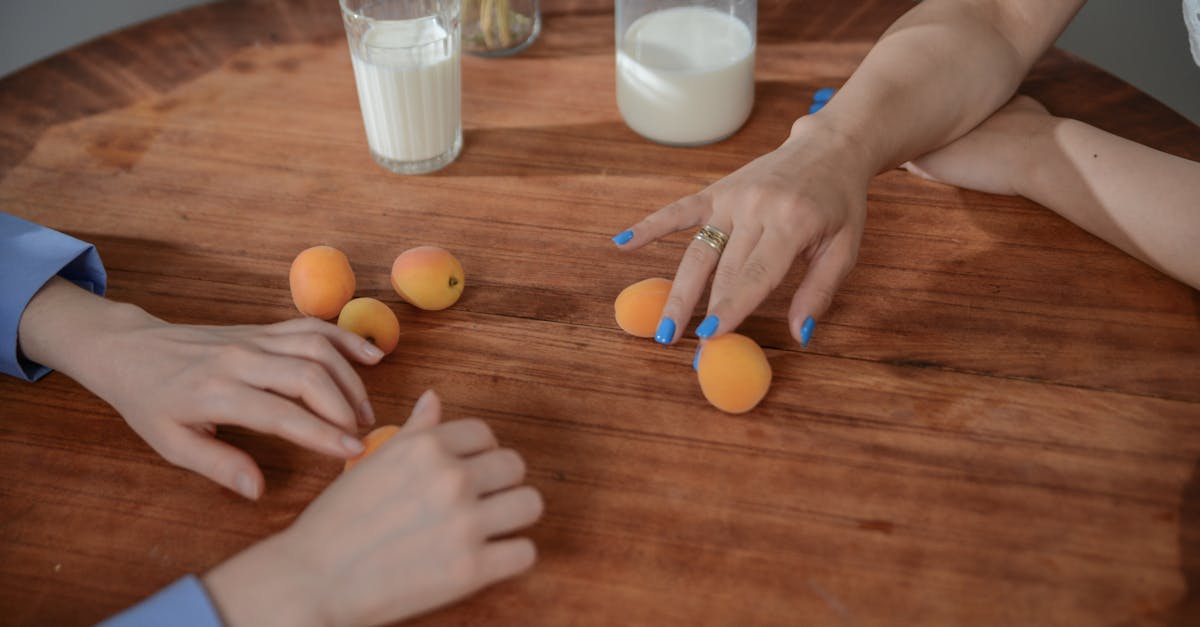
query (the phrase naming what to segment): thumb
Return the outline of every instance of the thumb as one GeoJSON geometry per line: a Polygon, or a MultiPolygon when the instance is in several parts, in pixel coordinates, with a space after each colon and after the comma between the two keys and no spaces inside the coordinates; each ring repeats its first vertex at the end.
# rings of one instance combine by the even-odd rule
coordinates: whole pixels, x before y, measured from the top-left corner
{"type": "Polygon", "coordinates": [[[208,433],[203,433],[182,425],[173,425],[173,429],[158,443],[150,442],[152,447],[171,463],[197,473],[249,499],[257,499],[261,494],[264,482],[261,471],[251,457],[241,450],[219,440],[208,433]]]}
{"type": "Polygon", "coordinates": [[[815,328],[816,320],[824,314],[832,303],[833,297],[852,269],[857,258],[858,240],[854,229],[843,229],[810,263],[803,279],[792,300],[788,316],[790,333],[803,346],[807,346],[815,328]]]}
{"type": "Polygon", "coordinates": [[[409,418],[403,426],[400,432],[409,433],[431,428],[438,425],[441,419],[441,402],[439,396],[431,389],[423,393],[416,403],[409,418]]]}

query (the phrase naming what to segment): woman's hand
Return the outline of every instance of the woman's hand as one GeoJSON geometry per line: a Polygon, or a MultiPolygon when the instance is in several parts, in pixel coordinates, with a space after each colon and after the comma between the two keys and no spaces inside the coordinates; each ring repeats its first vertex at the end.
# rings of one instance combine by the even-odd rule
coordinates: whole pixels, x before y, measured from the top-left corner
{"type": "Polygon", "coordinates": [[[531,567],[537,553],[528,538],[502,538],[535,522],[544,508],[539,493],[531,487],[515,487],[523,481],[526,466],[518,453],[499,448],[488,425],[478,420],[459,420],[439,424],[441,410],[438,396],[428,391],[418,402],[407,424],[379,449],[329,486],[289,528],[223,563],[203,578],[228,626],[374,626],[412,617],[456,600],[494,582],[517,575],[531,567]]]}
{"type": "Polygon", "coordinates": [[[709,279],[713,275],[708,314],[695,333],[705,339],[735,330],[784,279],[795,258],[800,255],[809,262],[804,278],[793,298],[788,317],[792,337],[807,346],[816,320],[827,310],[838,288],[854,266],[865,220],[867,185],[873,173],[858,153],[856,142],[819,122],[820,114],[798,119],[786,143],[701,191],[662,208],[613,239],[624,250],[634,250],[677,231],[711,225],[730,236],[722,255],[703,241],[693,239],[681,260],[656,336],[658,343],[671,344],[680,337],[709,279]]]}
{"type": "Polygon", "coordinates": [[[270,325],[217,327],[167,324],[136,307],[103,299],[56,277],[33,298],[21,319],[20,334],[21,349],[28,358],[64,372],[111,404],[152,448],[172,463],[196,472],[249,498],[258,498],[264,485],[261,471],[246,453],[213,437],[218,424],[235,425],[275,435],[318,452],[346,459],[361,452],[363,446],[356,436],[357,426],[375,422],[364,385],[347,358],[369,365],[378,362],[383,353],[365,340],[334,325],[314,319],[298,319],[270,325]]]}

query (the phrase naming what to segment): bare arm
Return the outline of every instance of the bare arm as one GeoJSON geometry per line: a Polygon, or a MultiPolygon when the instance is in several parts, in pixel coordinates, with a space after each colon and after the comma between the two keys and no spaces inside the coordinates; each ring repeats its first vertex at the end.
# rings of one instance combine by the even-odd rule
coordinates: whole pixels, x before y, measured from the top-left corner
{"type": "Polygon", "coordinates": [[[864,149],[870,174],[897,165],[946,144],[971,130],[1008,101],[1037,58],[1055,41],[1085,0],[926,0],[892,24],[829,105],[814,118],[853,137],[864,149]]]}
{"type": "Polygon", "coordinates": [[[1079,121],[1052,116],[1037,102],[1021,95],[975,130],[940,150],[918,159],[907,167],[924,176],[952,184],[993,193],[1021,195],[1043,205],[1130,254],[1193,287],[1200,288],[1200,259],[1196,243],[1200,241],[1200,164],[1132,142],[1079,121]]]}
{"type": "Polygon", "coordinates": [[[809,261],[805,276],[793,299],[789,314],[789,330],[802,345],[807,345],[815,324],[854,265],[866,216],[866,188],[874,174],[942,146],[969,131],[1006,102],[1035,60],[1056,39],[1084,0],[925,0],[908,12],[887,31],[832,101],[817,114],[798,118],[784,144],[696,194],[666,206],[613,239],[624,250],[632,250],[677,231],[709,224],[731,236],[723,255],[694,240],[679,265],[656,339],[665,345],[678,340],[711,274],[713,278],[707,317],[695,332],[703,339],[734,330],[782,282],[797,255],[809,261]]]}

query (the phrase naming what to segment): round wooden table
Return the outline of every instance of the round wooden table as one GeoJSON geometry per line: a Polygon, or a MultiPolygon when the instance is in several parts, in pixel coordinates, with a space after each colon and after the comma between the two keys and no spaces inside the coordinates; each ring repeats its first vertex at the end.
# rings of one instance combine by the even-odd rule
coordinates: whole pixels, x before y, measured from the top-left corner
{"type": "MultiPolygon", "coordinates": [[[[1200,624],[1200,296],[1029,201],[957,190],[893,170],[874,180],[859,264],[805,351],[789,339],[784,316],[801,267],[742,329],[766,347],[775,373],[774,387],[756,412],[730,417],[706,405],[690,367],[695,340],[667,348],[622,334],[613,320],[612,300],[622,287],[649,276],[671,276],[688,233],[634,254],[619,254],[607,239],[649,211],[700,188],[780,143],[817,88],[843,83],[879,35],[912,2],[762,2],[755,113],[738,135],[717,145],[682,150],[647,143],[623,125],[615,105],[612,6],[599,0],[547,3],[543,35],[529,51],[505,60],[463,59],[465,149],[455,164],[431,176],[401,177],[378,168],[369,158],[336,2],[229,2],[197,8],[101,38],[0,80],[0,209],[95,242],[110,272],[110,295],[177,322],[221,324],[279,321],[297,315],[288,295],[288,263],[304,247],[327,242],[350,255],[362,294],[382,298],[396,309],[404,328],[400,348],[379,367],[360,370],[383,422],[401,422],[422,389],[440,390],[450,417],[480,416],[529,461],[531,481],[547,498],[546,517],[531,531],[541,553],[534,571],[420,620],[419,624],[610,625],[1081,625],[1200,624]],[[466,267],[467,291],[452,310],[427,314],[404,305],[387,284],[390,262],[401,250],[432,243],[454,250],[466,267]]],[[[36,384],[0,379],[0,620],[15,625],[89,624],[286,526],[340,470],[340,463],[268,437],[236,430],[222,436],[251,453],[266,469],[267,494],[254,504],[161,460],[105,404],[59,373],[36,384]]],[[[1200,130],[1135,89],[1064,53],[1051,52],[1022,88],[1055,111],[1192,160],[1200,158],[1200,130]]]]}

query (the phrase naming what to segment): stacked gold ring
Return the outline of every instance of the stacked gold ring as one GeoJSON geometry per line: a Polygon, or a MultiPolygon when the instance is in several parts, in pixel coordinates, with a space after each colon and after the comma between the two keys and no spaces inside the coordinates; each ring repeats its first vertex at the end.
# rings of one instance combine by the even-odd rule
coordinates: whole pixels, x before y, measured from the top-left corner
{"type": "Polygon", "coordinates": [[[729,236],[719,229],[711,225],[705,225],[695,234],[694,239],[701,241],[710,246],[718,253],[718,255],[722,254],[728,242],[729,236]]]}

